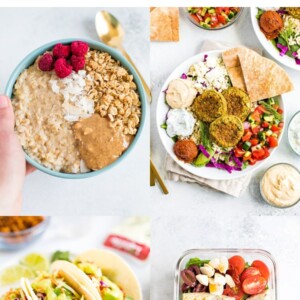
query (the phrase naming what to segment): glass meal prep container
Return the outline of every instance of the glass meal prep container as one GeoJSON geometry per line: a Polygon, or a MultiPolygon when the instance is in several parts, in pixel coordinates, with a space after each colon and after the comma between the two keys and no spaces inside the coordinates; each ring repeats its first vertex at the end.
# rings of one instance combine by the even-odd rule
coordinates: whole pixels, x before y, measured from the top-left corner
{"type": "Polygon", "coordinates": [[[181,286],[183,282],[180,275],[181,271],[184,269],[186,264],[191,258],[196,257],[200,258],[202,260],[207,260],[224,256],[229,258],[235,255],[239,255],[243,257],[245,261],[251,263],[255,260],[261,260],[269,267],[270,275],[268,283],[268,287],[271,293],[271,300],[278,300],[277,295],[277,275],[276,264],[274,259],[270,253],[264,250],[256,249],[192,249],[184,252],[177,262],[175,273],[174,288],[174,300],[182,300],[181,286]]]}

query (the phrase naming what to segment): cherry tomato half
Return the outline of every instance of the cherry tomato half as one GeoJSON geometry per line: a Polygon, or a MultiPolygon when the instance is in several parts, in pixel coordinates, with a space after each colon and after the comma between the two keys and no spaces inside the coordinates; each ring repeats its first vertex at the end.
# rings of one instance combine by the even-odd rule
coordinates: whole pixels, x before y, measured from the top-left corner
{"type": "Polygon", "coordinates": [[[270,136],[269,139],[269,144],[271,148],[277,147],[278,145],[278,141],[276,137],[270,136]]]}
{"type": "Polygon", "coordinates": [[[258,269],[263,277],[267,280],[269,279],[269,270],[266,264],[263,262],[259,260],[254,260],[251,266],[252,267],[254,267],[258,269]]]}
{"type": "Polygon", "coordinates": [[[236,270],[238,275],[239,275],[244,271],[245,267],[245,261],[243,257],[237,255],[232,257],[229,260],[229,268],[232,269],[236,270]]]}
{"type": "Polygon", "coordinates": [[[251,276],[245,279],[242,284],[242,288],[244,292],[245,293],[249,295],[254,295],[262,293],[266,288],[267,284],[267,280],[263,277],[259,275],[255,275],[257,276],[251,276]]]}
{"type": "Polygon", "coordinates": [[[254,276],[260,275],[261,277],[261,274],[258,268],[252,267],[250,267],[246,269],[242,274],[240,278],[241,282],[243,283],[244,280],[249,277],[254,276]]]}
{"type": "Polygon", "coordinates": [[[233,288],[230,288],[227,284],[224,290],[223,295],[231,297],[234,297],[235,299],[236,300],[240,300],[244,299],[245,294],[244,293],[242,289],[237,286],[233,288]]]}

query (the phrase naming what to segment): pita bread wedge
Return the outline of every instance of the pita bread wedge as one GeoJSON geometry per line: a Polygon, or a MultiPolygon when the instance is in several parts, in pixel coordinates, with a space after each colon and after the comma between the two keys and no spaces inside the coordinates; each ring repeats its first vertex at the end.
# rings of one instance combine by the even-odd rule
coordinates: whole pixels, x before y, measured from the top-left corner
{"type": "Polygon", "coordinates": [[[228,50],[227,50],[222,53],[222,56],[223,60],[228,72],[233,86],[238,88],[246,92],[247,92],[246,86],[243,75],[238,55],[240,48],[232,48],[228,50]]]}
{"type": "Polygon", "coordinates": [[[284,69],[271,60],[261,56],[254,51],[247,48],[240,48],[238,55],[240,62],[243,75],[246,86],[247,91],[252,101],[256,101],[266,99],[272,97],[278,96],[293,90],[293,85],[288,75],[284,69]]]}
{"type": "Polygon", "coordinates": [[[169,7],[159,7],[153,8],[153,6],[150,10],[150,37],[151,41],[179,41],[179,9],[174,7],[175,8],[169,7]]]}

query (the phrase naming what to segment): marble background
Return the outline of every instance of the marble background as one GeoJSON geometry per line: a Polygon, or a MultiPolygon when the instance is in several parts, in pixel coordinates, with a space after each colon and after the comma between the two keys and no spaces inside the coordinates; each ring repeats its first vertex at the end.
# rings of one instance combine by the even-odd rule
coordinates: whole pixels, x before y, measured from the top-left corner
{"type": "MultiPolygon", "coordinates": [[[[261,169],[254,173],[250,184],[243,195],[238,199],[211,189],[194,184],[181,183],[165,180],[170,192],[168,196],[164,196],[158,188],[151,188],[151,195],[154,213],[164,215],[198,215],[199,210],[205,208],[206,213],[212,215],[220,215],[224,213],[230,213],[232,209],[250,215],[296,215],[300,213],[300,204],[289,209],[279,209],[273,208],[264,202],[260,196],[259,187],[259,182],[263,172],[272,164],[282,162],[288,162],[300,168],[300,159],[289,146],[287,138],[287,132],[285,131],[282,141],[274,156],[273,156],[263,165],[261,169]]],[[[163,84],[166,79],[176,66],[190,57],[200,52],[203,41],[207,40],[211,40],[229,43],[233,45],[243,45],[254,48],[262,48],[253,30],[250,18],[249,10],[247,7],[238,21],[227,29],[216,31],[208,31],[200,29],[194,25],[187,19],[182,10],[180,12],[180,42],[170,43],[151,43],[151,85],[153,93],[153,103],[151,107],[151,149],[153,160],[164,176],[165,174],[164,168],[166,152],[160,140],[156,126],[155,109],[156,111],[156,100],[163,84]]],[[[297,71],[284,67],[293,81],[295,86],[295,91],[285,95],[285,111],[287,124],[295,113],[300,110],[300,103],[299,99],[300,87],[300,77],[297,71]]],[[[265,52],[265,56],[269,57],[265,52]]]]}
{"type": "MultiPolygon", "coordinates": [[[[147,205],[149,181],[148,169],[149,165],[149,120],[146,121],[143,133],[136,146],[126,159],[113,169],[98,176],[83,180],[67,180],[55,178],[38,171],[26,178],[24,190],[24,201],[23,214],[45,214],[64,215],[70,212],[74,215],[101,214],[125,214],[129,211],[140,212],[145,212],[145,208],[139,205],[141,199],[145,199],[145,206],[147,205]]],[[[94,26],[94,16],[100,8],[0,8],[0,38],[1,42],[0,53],[0,93],[3,93],[7,81],[11,73],[16,66],[29,52],[50,41],[63,38],[74,37],[78,38],[83,37],[98,40],[94,26]]],[[[119,19],[125,30],[125,37],[124,46],[145,78],[149,81],[149,16],[147,8],[106,8],[119,19]]]]}

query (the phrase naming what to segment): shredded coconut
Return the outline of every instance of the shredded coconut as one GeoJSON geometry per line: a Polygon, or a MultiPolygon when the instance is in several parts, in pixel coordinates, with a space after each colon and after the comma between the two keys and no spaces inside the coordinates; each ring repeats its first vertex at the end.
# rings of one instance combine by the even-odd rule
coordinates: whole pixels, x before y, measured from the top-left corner
{"type": "Polygon", "coordinates": [[[71,75],[63,79],[51,80],[50,83],[53,92],[57,94],[61,94],[64,98],[63,108],[64,110],[64,118],[68,121],[73,122],[90,117],[94,112],[94,101],[88,98],[85,89],[86,84],[86,80],[91,80],[90,76],[87,76],[85,69],[77,73],[72,71],[71,75]]]}

